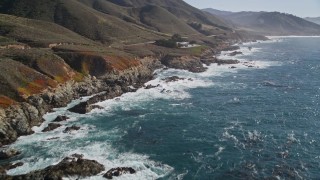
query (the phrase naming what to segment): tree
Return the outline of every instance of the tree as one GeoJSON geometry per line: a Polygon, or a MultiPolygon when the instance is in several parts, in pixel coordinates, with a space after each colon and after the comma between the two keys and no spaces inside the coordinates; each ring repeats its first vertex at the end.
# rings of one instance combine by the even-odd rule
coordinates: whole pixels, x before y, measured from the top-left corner
{"type": "Polygon", "coordinates": [[[180,42],[183,41],[183,37],[182,39],[181,35],[177,34],[175,34],[171,37],[171,41],[172,40],[176,42],[180,42]]]}

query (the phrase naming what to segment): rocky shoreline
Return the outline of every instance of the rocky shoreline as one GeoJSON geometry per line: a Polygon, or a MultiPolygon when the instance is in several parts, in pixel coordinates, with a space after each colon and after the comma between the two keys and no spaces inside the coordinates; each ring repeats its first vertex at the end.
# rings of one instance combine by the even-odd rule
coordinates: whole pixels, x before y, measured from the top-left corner
{"type": "MultiPolygon", "coordinates": [[[[144,86],[145,83],[151,80],[154,76],[153,71],[164,66],[171,68],[182,69],[197,73],[204,72],[207,68],[202,65],[209,65],[213,63],[222,64],[236,64],[240,62],[236,60],[220,60],[214,57],[217,53],[225,49],[221,48],[218,50],[208,49],[201,57],[189,56],[166,56],[160,59],[152,57],[148,57],[140,59],[141,65],[120,71],[107,74],[101,78],[97,78],[89,75],[81,82],[70,81],[62,85],[55,89],[49,89],[40,94],[30,96],[27,101],[16,105],[13,105],[6,109],[0,109],[0,148],[16,141],[18,137],[32,134],[33,132],[31,128],[35,126],[39,126],[44,122],[43,118],[44,114],[53,110],[53,108],[64,107],[73,100],[81,97],[96,94],[88,100],[77,105],[69,109],[69,111],[82,114],[85,114],[96,108],[101,108],[93,104],[120,96],[124,93],[133,92],[144,86]]],[[[49,167],[45,169],[37,171],[32,175],[23,175],[15,177],[6,176],[5,168],[0,166],[0,175],[9,179],[21,179],[37,177],[44,178],[47,173],[49,167]]],[[[61,126],[58,122],[65,121],[67,117],[58,116],[55,120],[46,127],[43,132],[51,131],[61,126]]],[[[129,167],[125,168],[111,169],[105,177],[108,178],[121,173],[134,172],[129,167]],[[117,170],[122,171],[117,173],[117,170]]],[[[77,130],[78,127],[69,127],[65,131],[77,130]]],[[[59,179],[61,176],[54,176],[53,179],[59,179]]],[[[60,172],[64,175],[69,175],[71,174],[60,172]]],[[[239,48],[229,47],[234,50],[239,48]]],[[[65,163],[65,159],[60,163],[65,163]]],[[[148,86],[144,88],[153,88],[148,86]]],[[[52,168],[56,167],[50,166],[52,168]]]]}

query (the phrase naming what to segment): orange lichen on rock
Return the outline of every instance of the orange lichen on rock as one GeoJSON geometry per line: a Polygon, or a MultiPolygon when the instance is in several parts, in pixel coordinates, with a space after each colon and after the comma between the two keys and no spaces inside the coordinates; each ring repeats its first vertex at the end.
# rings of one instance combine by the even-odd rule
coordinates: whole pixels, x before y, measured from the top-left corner
{"type": "Polygon", "coordinates": [[[104,57],[104,58],[113,69],[116,70],[120,71],[124,70],[141,65],[141,62],[138,60],[132,58],[124,57],[110,56],[106,56],[108,57],[104,57]]]}
{"type": "Polygon", "coordinates": [[[16,101],[15,101],[11,99],[6,96],[0,95],[0,107],[2,108],[6,108],[12,105],[16,104],[16,101]]]}
{"type": "Polygon", "coordinates": [[[25,86],[17,88],[18,93],[23,97],[29,96],[33,94],[41,93],[41,92],[49,87],[51,87],[53,88],[57,86],[57,82],[56,82],[51,79],[37,79],[37,80],[27,83],[25,86]]]}

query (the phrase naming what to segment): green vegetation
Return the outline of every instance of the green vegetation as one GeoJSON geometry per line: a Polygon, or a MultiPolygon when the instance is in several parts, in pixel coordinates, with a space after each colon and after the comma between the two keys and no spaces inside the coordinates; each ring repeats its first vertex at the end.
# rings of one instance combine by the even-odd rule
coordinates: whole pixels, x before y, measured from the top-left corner
{"type": "Polygon", "coordinates": [[[11,39],[19,42],[26,43],[32,46],[37,46],[46,47],[52,43],[66,43],[87,44],[93,44],[94,42],[79,35],[67,29],[52,23],[41,21],[34,20],[12,16],[8,15],[0,14],[0,36],[5,36],[7,39],[11,39]]]}
{"type": "Polygon", "coordinates": [[[161,39],[156,41],[155,43],[156,45],[165,47],[170,48],[177,48],[178,46],[177,42],[181,42],[184,41],[184,40],[181,35],[177,34],[174,34],[171,38],[167,40],[165,39],[161,39]]]}
{"type": "Polygon", "coordinates": [[[155,43],[156,45],[165,47],[170,48],[176,48],[178,47],[176,41],[175,41],[171,39],[167,40],[163,39],[159,40],[158,39],[155,43]]]}

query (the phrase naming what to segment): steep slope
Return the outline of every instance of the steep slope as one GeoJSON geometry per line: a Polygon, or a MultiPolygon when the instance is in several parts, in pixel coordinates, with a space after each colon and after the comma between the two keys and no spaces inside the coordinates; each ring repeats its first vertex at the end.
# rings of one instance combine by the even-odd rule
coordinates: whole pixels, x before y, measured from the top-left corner
{"type": "Polygon", "coordinates": [[[0,36],[5,36],[10,43],[10,39],[16,41],[20,42],[25,43],[32,46],[40,46],[45,47],[50,44],[57,43],[64,43],[87,44],[93,44],[94,42],[75,33],[65,28],[60,26],[53,23],[23,18],[9,15],[0,14],[0,36]]]}
{"type": "Polygon", "coordinates": [[[102,42],[107,44],[111,44],[115,42],[119,43],[130,44],[154,40],[167,35],[178,33],[183,35],[198,34],[205,32],[200,29],[195,29],[193,24],[200,24],[204,25],[207,34],[216,34],[218,29],[220,34],[225,33],[222,31],[227,31],[232,32],[226,23],[211,14],[204,12],[189,5],[181,0],[159,0],[155,1],[145,0],[72,0],[65,1],[59,0],[3,0],[0,4],[0,12],[19,16],[29,18],[42,20],[56,23],[65,27],[85,37],[102,42]]]}
{"type": "Polygon", "coordinates": [[[309,17],[305,18],[305,20],[315,23],[320,25],[320,17],[309,17]]]}
{"type": "Polygon", "coordinates": [[[186,3],[182,0],[159,0],[155,1],[147,0],[119,0],[121,1],[115,0],[107,0],[115,4],[122,6],[140,8],[144,6],[149,5],[159,6],[167,10],[174,15],[180,19],[187,23],[196,22],[205,24],[213,26],[220,26],[226,28],[228,27],[222,20],[212,15],[205,13],[198,9],[193,7],[186,3]]]}
{"type": "Polygon", "coordinates": [[[255,32],[264,35],[320,35],[320,26],[314,23],[312,23],[303,19],[290,14],[275,12],[254,12],[220,13],[218,11],[210,9],[204,9],[208,12],[215,13],[222,18],[230,21],[234,24],[240,29],[255,32]]]}
{"type": "Polygon", "coordinates": [[[125,41],[138,42],[143,40],[138,37],[143,36],[147,39],[154,39],[159,38],[159,35],[155,33],[136,26],[136,25],[127,22],[114,16],[103,13],[91,8],[76,0],[61,1],[59,0],[14,0],[2,2],[1,12],[29,18],[43,20],[52,22],[68,28],[68,29],[93,40],[97,40],[108,44],[117,41],[125,41]]]}
{"type": "Polygon", "coordinates": [[[141,8],[140,15],[140,20],[145,24],[151,27],[156,29],[157,31],[164,32],[174,33],[177,32],[184,32],[180,34],[193,34],[198,33],[193,29],[185,23],[181,21],[175,16],[166,10],[158,6],[148,5],[150,6],[145,6],[141,8]]]}

